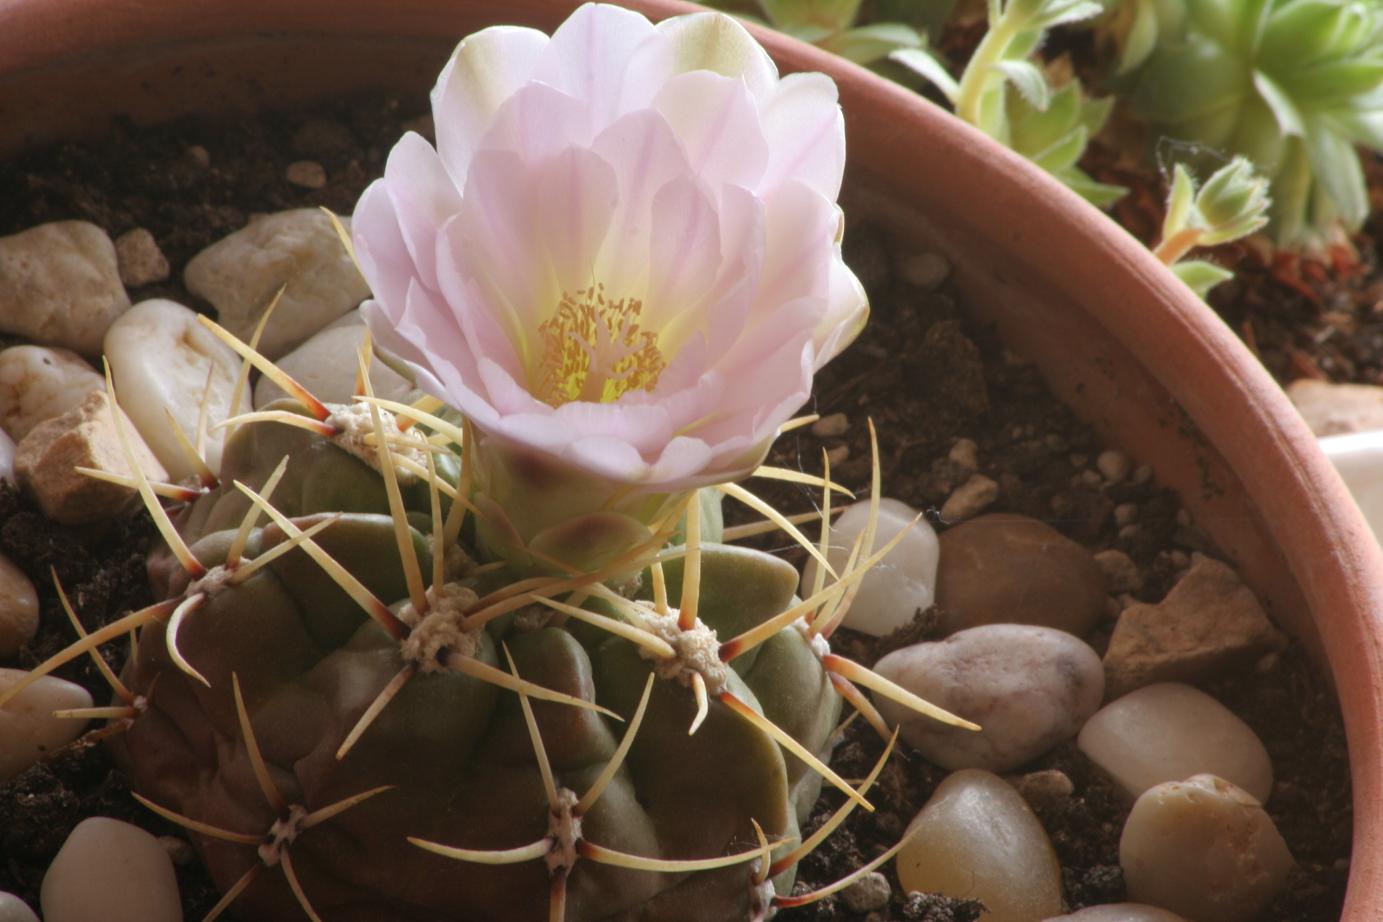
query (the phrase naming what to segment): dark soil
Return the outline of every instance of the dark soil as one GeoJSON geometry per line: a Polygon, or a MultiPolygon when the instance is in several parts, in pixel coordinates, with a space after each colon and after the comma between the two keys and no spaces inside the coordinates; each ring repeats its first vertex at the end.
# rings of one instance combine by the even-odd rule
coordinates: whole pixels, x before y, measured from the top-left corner
{"type": "MultiPolygon", "coordinates": [[[[885,492],[934,512],[968,474],[946,456],[958,437],[976,441],[982,471],[1002,486],[995,509],[1040,517],[1092,550],[1114,547],[1129,553],[1144,577],[1136,599],[1158,601],[1205,540],[1169,493],[1141,474],[1111,486],[1094,471],[1094,459],[1105,447],[1045,390],[1035,371],[1003,350],[945,291],[912,288],[893,270],[905,255],[868,227],[868,215],[852,214],[846,256],[870,290],[875,316],[864,336],[819,377],[816,410],[849,416],[846,435],[822,440],[802,428],[783,439],[772,462],[817,471],[822,447],[834,450],[836,478],[854,489],[868,484],[867,416],[878,425],[885,492]],[[1114,509],[1129,504],[1137,510],[1131,522],[1116,524],[1114,509]]],[[[196,305],[178,283],[182,267],[200,248],[244,224],[251,213],[321,204],[347,214],[411,115],[394,100],[369,97],[300,114],[217,125],[183,122],[152,129],[122,128],[99,146],[66,146],[0,166],[0,236],[58,218],[85,218],[117,234],[139,226],[151,231],[174,267],[173,280],[133,292],[135,298],[167,296],[196,305]],[[330,182],[316,191],[295,187],[283,178],[287,164],[311,158],[324,165],[330,182]]],[[[1347,875],[1351,822],[1348,768],[1338,709],[1325,686],[1295,649],[1208,688],[1253,726],[1269,748],[1279,780],[1268,808],[1301,865],[1291,887],[1263,919],[1308,922],[1338,917],[1347,875]]],[[[217,899],[177,828],[138,808],[100,745],[79,745],[56,754],[0,790],[0,887],[35,903],[44,870],[73,824],[89,815],[117,816],[184,843],[175,850],[187,918],[200,918],[217,899]]],[[[41,634],[12,666],[30,667],[73,639],[47,575],[50,565],[79,604],[89,630],[148,600],[141,559],[155,537],[143,516],[103,531],[79,532],[54,526],[11,490],[0,490],[0,550],[27,571],[44,594],[41,634]]],[[[1127,806],[1070,743],[1024,769],[1064,771],[1075,787],[1072,796],[1033,800],[1063,863],[1066,899],[1072,908],[1124,898],[1116,849],[1127,806]]],[[[859,813],[801,867],[801,888],[815,888],[843,876],[895,842],[944,773],[900,750],[881,775],[876,814],[859,813]]],[[[838,895],[782,917],[801,920],[966,920],[980,917],[977,904],[902,892],[886,866],[894,892],[886,909],[853,914],[838,895]]],[[[912,626],[881,642],[841,631],[835,646],[866,664],[902,644],[930,637],[936,613],[920,613],[912,626]]],[[[861,777],[870,770],[883,745],[867,727],[850,727],[832,763],[845,777],[861,777]]],[[[105,698],[109,694],[95,668],[83,659],[58,672],[105,698]]],[[[813,507],[809,490],[762,490],[791,512],[813,507]]],[[[1383,361],[1361,357],[1350,366],[1377,376],[1383,361]]],[[[818,807],[817,821],[840,803],[829,790],[818,807]]],[[[1278,298],[1273,309],[1292,317],[1302,304],[1278,298]]],[[[1277,292],[1273,285],[1245,281],[1238,290],[1277,292]]],[[[125,644],[103,648],[117,666],[125,644]]],[[[1098,650],[1107,639],[1108,623],[1092,640],[1098,650]]]]}

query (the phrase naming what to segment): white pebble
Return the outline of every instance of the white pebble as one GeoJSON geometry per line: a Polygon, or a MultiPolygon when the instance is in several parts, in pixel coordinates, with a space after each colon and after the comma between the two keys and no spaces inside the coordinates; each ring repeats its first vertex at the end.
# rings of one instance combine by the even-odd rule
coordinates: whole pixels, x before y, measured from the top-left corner
{"type": "Polygon", "coordinates": [[[61,415],[81,403],[90,392],[104,386],[103,379],[92,366],[71,350],[30,345],[19,345],[0,351],[0,426],[16,443],[41,422],[61,415]]]}
{"type": "Polygon", "coordinates": [[[963,770],[946,777],[908,829],[916,832],[896,858],[896,870],[904,891],[934,892],[983,902],[988,911],[984,922],[1037,922],[1061,911],[1061,875],[1058,859],[1040,822],[1021,796],[998,776],[979,770],[963,770]]]}
{"type": "Polygon", "coordinates": [[[39,617],[39,603],[35,588],[24,572],[2,554],[0,554],[0,659],[11,659],[17,654],[21,646],[33,638],[37,630],[39,617]]]}
{"type": "Polygon", "coordinates": [[[891,652],[876,664],[875,671],[931,703],[981,725],[980,731],[951,727],[875,694],[875,704],[889,723],[902,723],[901,736],[932,762],[946,769],[979,768],[999,772],[1011,770],[1047,752],[1052,746],[1075,735],[1085,721],[1100,707],[1104,684],[1103,669],[1097,653],[1077,637],[1056,628],[1013,624],[991,624],[962,630],[941,641],[913,645],[891,652]]]}
{"type": "MultiPolygon", "coordinates": [[[[50,676],[43,676],[20,692],[0,710],[0,783],[4,783],[37,761],[46,753],[62,746],[79,736],[86,726],[86,720],[52,717],[52,711],[91,707],[93,702],[90,694],[79,685],[50,676]]],[[[22,669],[0,669],[0,691],[4,691],[28,674],[22,669]]]]}
{"type": "Polygon", "coordinates": [[[1106,450],[1099,455],[1096,460],[1096,466],[1105,479],[1112,483],[1120,483],[1128,477],[1132,470],[1132,463],[1128,456],[1118,450],[1106,450]]]}
{"type": "Polygon", "coordinates": [[[16,895],[6,892],[0,892],[0,922],[39,922],[38,917],[28,905],[16,895]]]}
{"type": "Polygon", "coordinates": [[[940,511],[942,519],[949,523],[957,523],[973,517],[988,507],[998,498],[1000,491],[998,483],[992,479],[978,473],[972,475],[966,482],[954,490],[944,503],[940,511]]]}
{"type": "Polygon", "coordinates": [[[1212,774],[1199,774],[1183,782],[1168,782],[1147,790],[1136,802],[1126,822],[1120,841],[1120,862],[1129,894],[1135,900],[1165,907],[1187,917],[1218,922],[1243,922],[1257,917],[1282,890],[1295,863],[1284,840],[1257,800],[1242,789],[1212,774]]]}
{"type": "Polygon", "coordinates": [[[856,913],[865,913],[881,909],[887,905],[891,896],[891,887],[886,877],[878,872],[871,872],[853,883],[842,892],[841,897],[847,908],[856,913]]]}
{"type": "Polygon", "coordinates": [[[85,221],[61,221],[42,225],[0,239],[0,332],[15,333],[45,345],[66,347],[90,356],[99,353],[105,330],[131,303],[119,277],[114,246],[104,230],[85,221]]]}
{"type": "Polygon", "coordinates": [[[1374,430],[1327,437],[1319,440],[1320,448],[1336,469],[1362,512],[1376,539],[1383,543],[1383,430],[1374,430]]]}
{"type": "MultiPolygon", "coordinates": [[[[939,553],[937,536],[929,524],[920,519],[890,552],[861,578],[857,594],[843,621],[844,626],[875,636],[882,636],[910,623],[916,612],[925,610],[933,604],[939,553]]],[[[837,573],[843,573],[854,539],[864,531],[868,519],[869,502],[859,502],[846,509],[832,527],[827,558],[837,573]]],[[[878,550],[912,522],[918,512],[899,500],[884,498],[880,500],[874,550],[878,550]]],[[[804,598],[810,595],[816,575],[816,561],[810,560],[805,568],[801,583],[801,592],[804,598]]]]}
{"type": "Polygon", "coordinates": [[[40,902],[46,922],[181,922],[183,917],[176,876],[170,858],[154,836],[131,824],[106,817],[91,817],[77,824],[58,853],[42,881],[40,902]]]}
{"type": "Polygon", "coordinates": [[[0,480],[7,481],[11,483],[15,481],[14,467],[16,448],[15,442],[4,430],[0,428],[0,480]]]}
{"type": "MultiPolygon", "coordinates": [[[[367,331],[358,311],[352,311],[277,361],[277,365],[319,399],[327,402],[346,404],[351,402],[357,374],[356,354],[367,331]]],[[[413,388],[409,382],[386,366],[376,356],[371,363],[371,380],[376,396],[396,400],[402,400],[413,388]]],[[[261,378],[254,390],[254,404],[257,409],[287,395],[281,388],[266,376],[261,378]]]]}
{"type": "Polygon", "coordinates": [[[230,401],[240,364],[235,353],[198,322],[195,311],[170,300],[152,299],[136,305],[109,329],[105,347],[121,406],[169,475],[177,481],[195,474],[195,468],[176,437],[169,415],[195,445],[200,406],[209,385],[205,459],[213,471],[219,468],[224,431],[211,428],[228,416],[230,401]]]}
{"type": "Polygon", "coordinates": [[[216,306],[221,325],[246,342],[281,286],[287,286],[261,339],[259,351],[271,359],[280,357],[367,298],[370,290],[349,256],[328,217],[316,209],[297,209],[254,218],[246,227],[209,246],[190,261],[184,274],[188,290],[216,306]]]}
{"type": "Polygon", "coordinates": [[[327,182],[327,176],[324,168],[319,162],[309,160],[291,162],[285,170],[285,179],[294,185],[313,190],[323,188],[327,182]]]}
{"type": "Polygon", "coordinates": [[[1145,904],[1127,903],[1093,905],[1076,912],[1051,918],[1044,922],[1188,922],[1184,918],[1168,910],[1145,904]]]}
{"type": "Polygon", "coordinates": [[[170,266],[152,233],[143,228],[136,228],[120,236],[114,241],[120,277],[125,286],[132,288],[167,280],[170,274],[170,266]]]}
{"type": "Polygon", "coordinates": [[[1078,747],[1108,774],[1127,795],[1134,799],[1156,784],[1182,780],[1197,774],[1211,773],[1231,781],[1265,802],[1272,788],[1272,766],[1264,746],[1249,726],[1207,693],[1182,683],[1158,683],[1135,690],[1104,707],[1085,724],[1078,737],[1078,747]]]}

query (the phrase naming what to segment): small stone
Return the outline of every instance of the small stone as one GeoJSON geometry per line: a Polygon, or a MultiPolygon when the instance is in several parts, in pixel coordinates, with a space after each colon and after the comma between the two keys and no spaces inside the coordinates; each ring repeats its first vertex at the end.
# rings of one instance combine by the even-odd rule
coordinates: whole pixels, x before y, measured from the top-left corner
{"type": "Polygon", "coordinates": [[[1135,803],[1120,838],[1120,863],[1131,898],[1167,908],[1189,918],[1230,922],[1244,922],[1258,917],[1284,888],[1295,863],[1284,840],[1258,800],[1245,791],[1212,774],[1198,774],[1183,782],[1166,782],[1147,791],[1135,803]]]}
{"type": "Polygon", "coordinates": [[[189,440],[195,443],[201,404],[207,402],[205,460],[213,471],[219,469],[224,430],[213,428],[229,415],[230,402],[240,368],[238,356],[198,321],[196,312],[171,300],[152,299],[137,304],[114,324],[106,336],[105,349],[121,405],[161,464],[176,481],[192,476],[197,472],[173,430],[175,423],[189,440]]]}
{"type": "Polygon", "coordinates": [[[1322,451],[1335,467],[1378,540],[1383,543],[1383,429],[1321,438],[1318,443],[1322,451]]]}
{"type": "MultiPolygon", "coordinates": [[[[81,524],[115,518],[138,500],[135,489],[99,480],[77,472],[76,467],[85,467],[129,477],[130,471],[117,434],[108,394],[103,390],[92,392],[79,406],[34,428],[17,447],[15,466],[18,483],[34,495],[46,516],[61,524],[81,524]]],[[[150,480],[166,481],[169,476],[127,418],[126,427],[136,459],[150,480]]]]}
{"type": "Polygon", "coordinates": [[[1196,553],[1191,569],[1176,583],[1163,601],[1155,605],[1139,603],[1122,611],[1103,659],[1111,698],[1151,683],[1167,681],[1194,681],[1217,675],[1233,665],[1252,662],[1267,652],[1285,647],[1287,638],[1271,624],[1256,597],[1230,566],[1196,553]]]}
{"type": "Polygon", "coordinates": [[[1146,483],[1152,479],[1153,473],[1149,465],[1144,464],[1138,466],[1134,471],[1131,479],[1131,483],[1138,485],[1146,483]]]}
{"type": "Polygon", "coordinates": [[[0,427],[18,442],[39,423],[61,415],[81,403],[90,392],[104,387],[104,379],[83,359],[72,350],[30,345],[19,345],[0,351],[0,427]]]}
{"type": "Polygon", "coordinates": [[[1054,805],[1072,796],[1074,792],[1074,784],[1067,774],[1057,769],[1045,769],[1006,779],[1033,808],[1054,805]]]}
{"type": "Polygon", "coordinates": [[[891,886],[884,875],[876,871],[867,874],[841,892],[842,901],[847,908],[856,913],[864,913],[885,908],[891,897],[891,886]]]}
{"type": "Polygon", "coordinates": [[[1164,909],[1151,905],[1131,903],[1119,903],[1091,906],[1070,914],[1054,917],[1043,922],[1189,922],[1183,917],[1164,909]]]}
{"type": "Polygon", "coordinates": [[[0,922],[39,922],[38,917],[28,905],[16,895],[6,892],[0,892],[0,922]]]}
{"type": "Polygon", "coordinates": [[[290,183],[308,189],[321,189],[327,184],[327,177],[324,167],[318,162],[311,160],[303,160],[290,163],[285,170],[285,179],[290,183]]]}
{"type": "Polygon", "coordinates": [[[45,224],[0,239],[0,332],[19,334],[44,345],[65,347],[87,355],[98,355],[106,328],[131,305],[119,276],[114,246],[105,231],[93,224],[80,221],[63,221],[45,224]]]}
{"type": "Polygon", "coordinates": [[[203,145],[192,145],[186,148],[185,153],[192,162],[203,169],[208,168],[211,164],[211,159],[209,151],[203,145]]]}
{"type": "Polygon", "coordinates": [[[1129,502],[1116,505],[1113,511],[1114,522],[1118,526],[1122,527],[1133,523],[1138,519],[1140,510],[1137,504],[1129,502]]]}
{"type": "Polygon", "coordinates": [[[190,261],[184,274],[188,290],[216,306],[221,325],[245,342],[281,287],[287,285],[260,342],[259,351],[272,360],[280,357],[353,308],[369,295],[369,289],[340,241],[329,218],[317,209],[297,209],[254,218],[248,225],[205,249],[190,261]]]}
{"type": "Polygon", "coordinates": [[[1200,773],[1213,773],[1240,786],[1263,803],[1272,791],[1273,769],[1266,749],[1251,728],[1211,696],[1191,686],[1178,683],[1163,683],[1144,687],[1106,705],[1084,725],[1076,744],[1132,800],[1153,786],[1168,781],[1180,781],[1200,773]]]}
{"type": "Polygon", "coordinates": [[[11,483],[15,483],[14,462],[16,447],[14,440],[0,428],[0,480],[11,483]]]}
{"type": "Polygon", "coordinates": [[[0,553],[0,660],[8,660],[16,656],[22,646],[35,636],[39,621],[39,602],[35,588],[24,572],[0,553]]]}
{"type": "Polygon", "coordinates": [[[1299,379],[1288,384],[1285,390],[1313,433],[1319,437],[1383,429],[1383,387],[1369,384],[1349,383],[1338,384],[1314,379],[1299,379]]]}
{"type": "MultiPolygon", "coordinates": [[[[277,365],[319,399],[331,403],[349,404],[352,400],[358,369],[354,359],[367,331],[358,311],[351,311],[277,361],[277,365]]],[[[370,366],[371,382],[377,397],[401,401],[413,388],[409,382],[374,357],[370,366]]],[[[260,379],[254,390],[254,407],[259,408],[288,395],[267,376],[260,379]]]]}
{"type": "MultiPolygon", "coordinates": [[[[909,530],[894,549],[861,578],[856,596],[842,623],[847,627],[875,636],[882,636],[910,623],[916,613],[930,608],[934,599],[938,561],[938,540],[931,526],[924,519],[912,524],[918,512],[899,500],[884,498],[879,501],[879,515],[875,536],[876,551],[901,531],[909,530]]],[[[869,502],[858,502],[846,509],[832,527],[827,558],[837,573],[842,573],[855,538],[865,530],[869,512],[869,502]]],[[[804,598],[810,595],[816,576],[816,562],[812,558],[804,569],[800,590],[804,598]]]]}
{"type": "Polygon", "coordinates": [[[941,556],[937,579],[937,603],[945,612],[940,628],[946,633],[982,624],[1002,622],[1043,625],[1084,637],[1103,615],[1106,593],[1102,571],[1087,550],[1038,520],[1013,514],[988,514],[944,531],[940,538],[941,556]]]}
{"type": "Polygon", "coordinates": [[[1106,480],[1113,484],[1121,483],[1128,477],[1132,470],[1132,463],[1128,456],[1118,450],[1106,450],[1099,455],[1096,460],[1096,467],[1106,480]]]}
{"type": "MultiPolygon", "coordinates": [[[[77,738],[83,731],[88,721],[72,718],[57,718],[51,715],[54,710],[92,707],[92,696],[80,685],[50,676],[43,676],[20,692],[0,709],[0,784],[7,782],[48,753],[77,738]]],[[[25,677],[28,672],[18,669],[0,669],[0,691],[4,691],[25,677]]]]}
{"type": "Polygon", "coordinates": [[[944,521],[954,523],[964,521],[973,517],[992,504],[998,497],[1000,492],[998,483],[989,477],[977,473],[971,475],[967,481],[953,491],[942,506],[940,513],[944,521]]]}
{"type": "Polygon", "coordinates": [[[1080,472],[1073,480],[1073,485],[1080,484],[1092,487],[1098,487],[1103,483],[1103,479],[1100,473],[1094,470],[1087,469],[1080,472]]]}
{"type": "Polygon", "coordinates": [[[935,892],[982,902],[988,911],[984,922],[1033,922],[1061,912],[1061,873],[1057,857],[1039,820],[1015,789],[992,773],[972,769],[955,772],[942,782],[908,829],[914,834],[895,859],[900,885],[907,891],[935,892]]]}
{"type": "Polygon", "coordinates": [[[972,472],[977,470],[979,465],[978,452],[978,446],[973,440],[966,438],[961,438],[954,443],[948,453],[948,459],[963,468],[972,472]]]}
{"type": "Polygon", "coordinates": [[[818,438],[831,438],[843,436],[849,429],[849,419],[844,413],[833,413],[819,419],[811,425],[811,433],[818,438]]]}
{"type": "Polygon", "coordinates": [[[1053,628],[1014,624],[991,624],[960,631],[941,641],[917,644],[891,652],[874,666],[876,672],[929,702],[982,726],[979,732],[955,727],[921,715],[880,695],[873,696],[880,713],[892,724],[901,724],[901,736],[930,761],[946,769],[980,768],[1001,773],[1031,761],[1075,734],[1101,704],[1104,678],[1097,653],[1078,638],[1053,628]]]}
{"type": "Polygon", "coordinates": [[[107,817],[86,818],[73,829],[47,871],[41,886],[41,906],[47,922],[183,922],[181,903],[172,861],[154,836],[139,827],[107,817]]]}
{"type": "Polygon", "coordinates": [[[950,263],[941,255],[933,252],[924,252],[905,257],[897,268],[903,280],[909,284],[925,291],[933,291],[943,283],[951,271],[950,263]]]}
{"type": "Polygon", "coordinates": [[[826,457],[833,468],[837,468],[845,462],[850,456],[850,449],[848,444],[842,444],[827,450],[826,457]]]}
{"type": "Polygon", "coordinates": [[[1117,535],[1120,539],[1131,540],[1141,533],[1141,527],[1136,523],[1130,523],[1119,528],[1117,535]]]}
{"type": "Polygon", "coordinates": [[[129,289],[167,280],[170,274],[170,266],[151,232],[142,228],[137,228],[120,236],[114,242],[121,281],[129,289]]]}
{"type": "Polygon", "coordinates": [[[1104,574],[1108,591],[1120,593],[1137,591],[1141,587],[1142,577],[1137,566],[1127,554],[1116,549],[1108,549],[1093,554],[1094,559],[1104,574]]]}

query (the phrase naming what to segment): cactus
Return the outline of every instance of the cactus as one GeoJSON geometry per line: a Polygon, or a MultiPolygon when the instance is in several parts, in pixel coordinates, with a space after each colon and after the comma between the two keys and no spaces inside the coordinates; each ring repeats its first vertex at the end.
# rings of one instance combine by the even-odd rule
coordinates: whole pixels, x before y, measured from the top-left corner
{"type": "MultiPolygon", "coordinates": [[[[791,896],[795,863],[866,797],[826,767],[843,701],[859,708],[882,735],[892,737],[856,682],[947,721],[962,722],[829,651],[828,638],[850,604],[853,586],[898,540],[876,550],[866,534],[847,569],[799,601],[795,568],[763,552],[702,540],[703,502],[695,495],[654,528],[651,539],[596,572],[522,578],[504,561],[477,561],[464,486],[465,429],[427,411],[427,397],[390,414],[365,390],[353,408],[325,405],[284,377],[297,402],[234,418],[221,470],[195,490],[133,478],[169,545],[150,565],[166,598],[102,629],[82,639],[32,673],[33,678],[136,628],[139,636],[122,676],[108,676],[118,700],[106,732],[141,804],[188,829],[225,897],[209,918],[236,904],[252,918],[399,919],[675,919],[736,920],[760,918],[839,888],[791,896]],[[848,795],[834,822],[802,844],[799,830],[825,779],[848,795]],[[188,499],[174,519],[155,498],[156,492],[188,499]],[[347,431],[364,417],[369,431],[347,431]]],[[[825,489],[821,547],[829,536],[831,481],[796,475],[825,489]]],[[[770,512],[773,520],[739,532],[796,526],[770,512]]],[[[265,360],[216,328],[250,359],[265,360]]]]}

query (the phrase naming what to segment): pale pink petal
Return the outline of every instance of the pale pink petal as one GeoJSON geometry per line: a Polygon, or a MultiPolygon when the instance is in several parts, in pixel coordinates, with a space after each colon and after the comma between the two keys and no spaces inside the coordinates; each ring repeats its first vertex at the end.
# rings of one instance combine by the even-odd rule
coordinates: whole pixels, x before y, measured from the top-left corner
{"type": "Polygon", "coordinates": [[[711,447],[703,439],[680,436],[669,441],[646,476],[647,481],[669,490],[684,489],[697,484],[696,479],[704,473],[712,457],[711,447]]]}
{"type": "Polygon", "coordinates": [[[762,112],[763,126],[771,157],[760,187],[764,191],[789,179],[801,181],[833,202],[839,194],[845,160],[845,141],[844,122],[834,81],[820,73],[798,73],[783,78],[762,112]]]}
{"type": "Polygon", "coordinates": [[[416,133],[407,132],[391,151],[386,165],[385,184],[396,211],[400,231],[422,282],[430,288],[436,288],[436,256],[438,231],[460,208],[460,195],[431,145],[416,133]]]}
{"type": "Polygon", "coordinates": [[[516,153],[529,163],[542,161],[575,144],[584,144],[589,140],[587,125],[590,119],[587,104],[545,84],[531,82],[515,92],[495,113],[489,127],[477,141],[477,150],[504,150],[516,153]]]}
{"type": "Polygon", "coordinates": [[[654,27],[644,16],[616,6],[607,4],[586,4],[579,8],[557,29],[533,73],[533,79],[554,87],[586,103],[592,119],[586,129],[594,135],[615,119],[628,61],[638,47],[654,35],[654,27]]]}
{"type": "Polygon", "coordinates": [[[783,304],[811,294],[825,299],[829,288],[829,271],[835,252],[835,241],[839,223],[838,210],[833,202],[801,183],[789,182],[765,198],[767,220],[765,259],[757,302],[766,306],[783,304]]]}
{"type": "Polygon", "coordinates": [[[467,272],[457,260],[458,247],[449,240],[459,223],[448,224],[443,235],[449,243],[438,250],[438,279],[440,296],[448,304],[468,347],[473,354],[486,356],[500,365],[512,376],[521,377],[525,374],[520,352],[523,334],[512,322],[506,323],[511,314],[501,305],[494,304],[488,287],[467,272]]]}
{"type": "Polygon", "coordinates": [[[707,12],[669,18],[657,25],[657,40],[644,43],[629,62],[624,103],[629,109],[647,104],[636,97],[641,89],[660,86],[678,74],[704,70],[742,81],[755,100],[766,100],[778,78],[777,68],[766,52],[736,20],[721,14],[707,12]]]}
{"type": "Polygon", "coordinates": [[[618,483],[638,483],[646,477],[648,466],[638,451],[620,438],[606,435],[591,434],[582,436],[570,444],[564,452],[565,458],[585,471],[618,483]]]}
{"type": "Polygon", "coordinates": [[[664,348],[675,348],[706,319],[701,304],[713,287],[721,259],[718,216],[710,198],[693,178],[680,178],[669,182],[657,194],[653,203],[651,243],[649,254],[650,281],[647,296],[645,317],[649,326],[660,331],[664,348]]]}
{"type": "Polygon", "coordinates": [[[683,147],[692,168],[702,180],[714,187],[728,183],[752,188],[756,186],[768,162],[769,152],[754,99],[741,80],[705,71],[677,75],[667,82],[658,93],[653,106],[665,117],[683,147]]]}
{"type": "Polygon", "coordinates": [[[622,400],[612,403],[570,402],[556,409],[555,415],[567,429],[571,431],[612,436],[627,442],[649,457],[653,457],[675,434],[675,427],[669,417],[668,409],[660,403],[642,404],[622,400]]]}
{"type": "Polygon", "coordinates": [[[815,330],[816,350],[816,369],[822,367],[853,341],[863,329],[869,316],[869,307],[867,297],[859,280],[838,256],[831,264],[829,301],[825,316],[815,330]]]}
{"type": "MultiPolygon", "coordinates": [[[[534,172],[534,191],[536,195],[536,229],[546,249],[548,264],[555,276],[558,288],[564,294],[574,294],[601,280],[595,278],[596,260],[609,228],[619,195],[615,171],[598,155],[588,150],[572,147],[550,159],[534,172]]],[[[550,311],[558,305],[554,302],[539,308],[550,311]]]]}
{"type": "Polygon", "coordinates": [[[351,223],[351,231],[357,262],[375,297],[384,305],[399,312],[403,310],[409,282],[414,276],[415,268],[399,227],[398,215],[383,179],[374,182],[365,190],[357,204],[351,223]]]}
{"type": "Polygon", "coordinates": [[[499,107],[529,79],[549,41],[548,36],[536,30],[509,26],[496,26],[471,35],[460,43],[444,68],[431,94],[438,149],[442,161],[458,187],[464,187],[472,157],[479,141],[499,107]]]}

